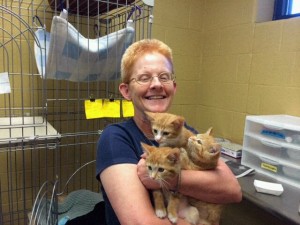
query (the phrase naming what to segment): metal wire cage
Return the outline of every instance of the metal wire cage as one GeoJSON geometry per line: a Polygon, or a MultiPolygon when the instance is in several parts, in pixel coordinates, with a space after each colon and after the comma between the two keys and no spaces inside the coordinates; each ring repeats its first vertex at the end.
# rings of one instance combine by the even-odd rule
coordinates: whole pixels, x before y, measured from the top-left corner
{"type": "MultiPolygon", "coordinates": [[[[3,0],[0,7],[0,165],[0,224],[6,225],[17,224],[56,224],[58,220],[50,219],[42,223],[36,220],[36,208],[38,200],[42,198],[51,200],[51,207],[57,207],[58,192],[67,194],[77,189],[86,189],[99,192],[99,184],[95,178],[95,170],[96,144],[103,128],[108,124],[123,120],[122,115],[118,118],[104,118],[87,120],[84,105],[85,100],[102,99],[116,100],[121,98],[118,92],[119,78],[119,62],[122,53],[130,43],[123,44],[121,48],[114,48],[110,38],[114,36],[116,41],[121,39],[120,30],[125,29],[129,22],[134,31],[131,42],[145,38],[151,38],[151,29],[153,14],[154,0],[45,0],[15,0],[7,1],[3,0]],[[73,52],[77,57],[83,50],[79,46],[84,39],[86,55],[83,60],[86,64],[83,68],[78,61],[75,71],[88,71],[98,66],[92,61],[91,51],[103,60],[108,69],[105,74],[112,72],[114,76],[97,79],[96,75],[83,80],[60,79],[57,72],[61,65],[65,65],[69,68],[75,67],[58,59],[57,55],[53,56],[54,60],[50,66],[49,59],[43,59],[51,53],[51,46],[58,46],[58,42],[51,44],[54,39],[54,35],[59,35],[59,31],[52,28],[54,19],[62,15],[62,12],[66,13],[64,19],[68,30],[72,27],[75,31],[74,42],[62,51],[61,55],[74,57],[73,52]],[[113,50],[100,50],[100,43],[96,47],[91,44],[99,39],[113,50]],[[55,73],[51,78],[49,70],[54,68],[55,73]],[[50,46],[47,41],[50,36],[50,46]],[[40,30],[42,35],[38,36],[40,30]]],[[[103,71],[102,67],[98,67],[98,71],[103,71]]],[[[47,215],[48,219],[53,215],[47,215]]]]}

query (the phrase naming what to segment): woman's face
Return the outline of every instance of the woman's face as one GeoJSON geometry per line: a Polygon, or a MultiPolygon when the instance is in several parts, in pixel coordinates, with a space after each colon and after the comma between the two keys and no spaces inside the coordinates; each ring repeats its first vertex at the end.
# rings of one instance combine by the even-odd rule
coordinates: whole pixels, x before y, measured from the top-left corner
{"type": "Polygon", "coordinates": [[[133,67],[133,72],[130,79],[132,79],[129,84],[122,83],[120,86],[120,90],[124,97],[129,100],[133,102],[135,111],[135,115],[143,115],[144,111],[159,112],[164,112],[168,110],[172,102],[174,95],[176,91],[176,83],[172,81],[165,83],[161,83],[157,76],[163,73],[172,73],[172,66],[166,58],[162,55],[158,53],[147,53],[138,59],[135,63],[133,67]],[[144,74],[149,75],[153,77],[152,81],[142,84],[137,83],[135,79],[139,77],[144,74]]]}

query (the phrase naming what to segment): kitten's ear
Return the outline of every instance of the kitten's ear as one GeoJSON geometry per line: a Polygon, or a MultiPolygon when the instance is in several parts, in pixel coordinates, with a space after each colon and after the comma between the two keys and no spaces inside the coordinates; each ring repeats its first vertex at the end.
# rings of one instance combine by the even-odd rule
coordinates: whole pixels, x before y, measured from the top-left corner
{"type": "Polygon", "coordinates": [[[145,143],[141,142],[141,145],[145,154],[149,155],[153,150],[153,146],[148,145],[145,143]]]}
{"type": "Polygon", "coordinates": [[[174,148],[172,152],[167,156],[168,160],[175,164],[177,162],[180,160],[180,149],[176,148],[174,148]]]}
{"type": "Polygon", "coordinates": [[[211,137],[213,133],[213,127],[210,127],[206,132],[206,134],[210,135],[211,137]]]}
{"type": "Polygon", "coordinates": [[[172,123],[176,129],[179,129],[183,127],[184,125],[185,120],[184,117],[178,116],[172,123]]]}
{"type": "Polygon", "coordinates": [[[213,154],[221,152],[221,145],[217,144],[214,144],[210,149],[210,153],[214,153],[213,154]]]}

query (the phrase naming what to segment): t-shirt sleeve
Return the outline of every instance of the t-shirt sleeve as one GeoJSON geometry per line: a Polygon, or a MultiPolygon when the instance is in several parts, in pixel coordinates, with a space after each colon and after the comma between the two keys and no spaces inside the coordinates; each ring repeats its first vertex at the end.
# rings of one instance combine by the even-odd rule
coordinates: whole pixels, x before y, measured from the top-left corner
{"type": "Polygon", "coordinates": [[[99,181],[99,176],[102,171],[110,166],[117,164],[128,163],[137,164],[140,158],[137,152],[137,147],[135,142],[128,131],[122,127],[116,125],[112,125],[106,128],[105,128],[100,137],[97,144],[96,170],[96,177],[99,181]]]}

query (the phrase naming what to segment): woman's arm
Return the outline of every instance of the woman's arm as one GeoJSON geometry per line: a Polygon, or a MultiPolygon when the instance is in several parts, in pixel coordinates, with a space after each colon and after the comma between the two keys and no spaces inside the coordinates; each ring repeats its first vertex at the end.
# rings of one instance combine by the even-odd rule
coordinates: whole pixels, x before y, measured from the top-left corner
{"type": "MultiPolygon", "coordinates": [[[[137,165],[133,164],[119,164],[111,166],[106,169],[100,174],[101,182],[105,190],[113,208],[121,224],[124,225],[130,224],[131,225],[137,225],[141,224],[146,225],[171,225],[171,222],[167,218],[163,219],[158,218],[155,214],[154,209],[150,201],[149,194],[137,175],[137,165]]],[[[189,224],[185,220],[180,219],[177,224],[180,225],[189,224]]]]}
{"type": "Polygon", "coordinates": [[[221,160],[219,160],[216,170],[198,171],[186,170],[182,170],[181,185],[179,190],[182,194],[194,197],[203,201],[222,204],[227,203],[241,202],[242,196],[241,188],[237,180],[231,171],[225,163],[221,160]]]}
{"type": "MultiPolygon", "coordinates": [[[[225,163],[221,160],[219,160],[216,170],[197,171],[191,170],[181,170],[181,179],[179,189],[180,193],[207,202],[222,204],[240,202],[242,199],[242,195],[241,188],[237,180],[231,171],[225,163]]],[[[147,170],[145,164],[145,160],[141,159],[138,164],[138,175],[145,186],[149,189],[155,189],[159,188],[156,182],[146,178],[147,176],[147,170]]],[[[170,182],[170,188],[173,190],[177,183],[177,178],[170,182]]]]}

